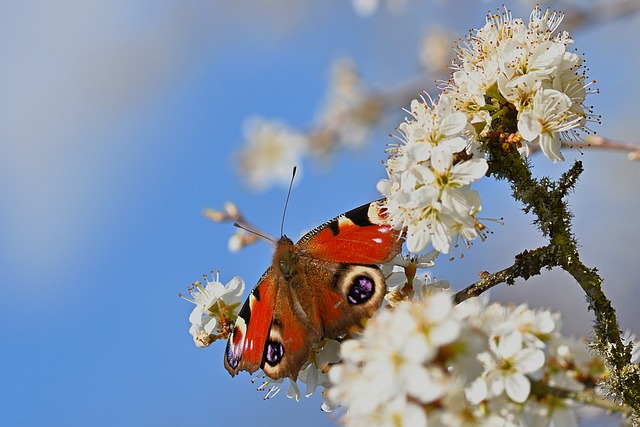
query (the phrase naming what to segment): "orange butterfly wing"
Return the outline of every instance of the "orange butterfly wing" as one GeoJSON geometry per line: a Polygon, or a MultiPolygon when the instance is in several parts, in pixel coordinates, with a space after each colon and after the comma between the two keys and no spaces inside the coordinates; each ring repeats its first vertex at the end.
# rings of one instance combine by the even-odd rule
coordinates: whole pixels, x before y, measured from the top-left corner
{"type": "Polygon", "coordinates": [[[271,324],[277,293],[275,277],[269,268],[263,275],[261,279],[251,292],[241,308],[233,330],[228,339],[225,351],[224,365],[233,377],[241,370],[245,370],[252,374],[260,367],[263,357],[265,344],[271,324]]]}
{"type": "MultiPolygon", "coordinates": [[[[361,206],[345,213],[323,224],[305,235],[296,245],[302,253],[314,260],[330,261],[338,264],[333,280],[316,281],[311,283],[317,310],[320,314],[324,337],[336,338],[348,332],[351,327],[359,327],[363,319],[371,317],[381,304],[386,290],[384,278],[377,265],[390,261],[401,249],[403,241],[399,232],[384,222],[385,211],[381,207],[381,199],[361,206]],[[365,284],[354,287],[354,283],[359,280],[365,284]]],[[[315,262],[321,268],[336,268],[321,262],[315,262]]],[[[322,276],[319,271],[315,276],[322,276]]]]}
{"type": "Polygon", "coordinates": [[[307,255],[318,259],[343,263],[370,264],[379,264],[389,261],[401,250],[402,242],[399,232],[383,221],[386,213],[381,209],[379,200],[364,205],[347,212],[323,224],[305,235],[296,245],[303,252],[307,255]]]}

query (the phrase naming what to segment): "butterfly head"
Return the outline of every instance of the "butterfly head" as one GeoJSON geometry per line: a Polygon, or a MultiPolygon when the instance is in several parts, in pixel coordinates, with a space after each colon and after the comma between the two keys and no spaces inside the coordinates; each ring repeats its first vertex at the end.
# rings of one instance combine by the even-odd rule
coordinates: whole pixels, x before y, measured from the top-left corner
{"type": "Polygon", "coordinates": [[[278,241],[276,250],[274,256],[274,266],[288,282],[299,273],[299,256],[292,240],[283,235],[278,241]]]}

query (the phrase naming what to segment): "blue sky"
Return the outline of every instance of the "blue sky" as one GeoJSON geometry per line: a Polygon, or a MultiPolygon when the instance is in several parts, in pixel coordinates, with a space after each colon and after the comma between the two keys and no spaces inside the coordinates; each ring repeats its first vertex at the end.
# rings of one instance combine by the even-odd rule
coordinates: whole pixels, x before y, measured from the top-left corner
{"type": "MultiPolygon", "coordinates": [[[[0,73],[0,337],[2,344],[0,425],[108,426],[285,425],[331,426],[331,418],[321,412],[317,396],[297,404],[281,395],[265,403],[246,374],[232,379],[222,367],[223,342],[203,350],[195,347],[188,332],[190,304],[176,297],[203,274],[218,269],[224,282],[240,273],[250,288],[270,263],[271,249],[263,244],[232,255],[226,249],[233,227],[209,222],[200,214],[204,207],[218,208],[231,199],[262,229],[277,235],[286,192],[280,187],[258,194],[244,186],[233,160],[242,138],[242,120],[256,113],[301,127],[311,124],[324,95],[330,62],[343,54],[354,56],[366,79],[379,88],[397,84],[417,73],[417,41],[428,26],[442,25],[462,38],[470,27],[483,25],[485,10],[498,8],[502,2],[471,2],[463,15],[458,3],[411,1],[411,13],[396,16],[383,9],[370,18],[357,17],[348,1],[205,2],[97,0],[90,2],[2,2],[0,48],[4,58],[0,73]]],[[[637,307],[638,200],[639,166],[618,153],[574,152],[566,156],[583,160],[587,169],[571,202],[577,213],[575,224],[587,265],[597,266],[605,278],[605,290],[616,306],[624,328],[640,329],[637,307]]],[[[383,176],[384,147],[401,114],[374,131],[364,150],[341,153],[328,167],[307,162],[292,194],[285,231],[294,237],[336,215],[377,197],[374,184],[383,176]]],[[[581,30],[574,35],[602,92],[591,100],[605,120],[598,133],[621,141],[637,142],[638,57],[637,46],[640,18],[636,15],[615,22],[581,30]]],[[[479,185],[487,217],[505,217],[506,225],[492,227],[494,234],[453,263],[441,258],[433,273],[460,288],[476,280],[478,270],[494,271],[509,265],[514,254],[542,243],[502,183],[488,182],[479,185]]],[[[587,335],[591,322],[578,287],[562,273],[553,271],[522,285],[493,291],[492,297],[550,307],[566,313],[565,332],[587,335]]],[[[559,175],[569,163],[553,165],[537,157],[535,172],[559,175]]],[[[528,17],[529,7],[513,2],[513,13],[528,17]]]]}

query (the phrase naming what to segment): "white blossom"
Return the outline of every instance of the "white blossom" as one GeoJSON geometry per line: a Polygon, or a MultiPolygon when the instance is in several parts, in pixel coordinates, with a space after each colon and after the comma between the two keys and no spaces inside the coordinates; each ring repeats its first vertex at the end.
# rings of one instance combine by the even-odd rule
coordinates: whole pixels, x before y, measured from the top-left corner
{"type": "Polygon", "coordinates": [[[541,349],[528,347],[524,347],[522,338],[519,333],[515,332],[493,337],[489,342],[493,357],[482,358],[487,370],[486,378],[489,388],[494,396],[499,396],[504,391],[514,402],[521,403],[528,398],[531,386],[530,379],[525,375],[535,372],[543,366],[545,358],[544,353],[541,349]]]}
{"type": "Polygon", "coordinates": [[[532,142],[537,141],[545,155],[554,162],[564,160],[560,147],[559,135],[572,129],[582,121],[581,117],[570,111],[572,102],[569,96],[554,89],[544,89],[538,91],[535,95],[532,108],[525,111],[521,114],[518,123],[518,129],[521,135],[528,141],[532,142]]]}
{"type": "Polygon", "coordinates": [[[210,279],[205,276],[206,286],[197,281],[189,290],[191,298],[184,298],[196,305],[189,317],[191,324],[189,331],[198,347],[208,347],[215,339],[216,328],[220,328],[220,320],[231,320],[236,318],[245,286],[244,281],[237,275],[224,286],[219,280],[219,275],[217,272],[215,278],[210,279]]]}
{"type": "Polygon", "coordinates": [[[289,185],[292,171],[294,166],[300,166],[301,160],[308,151],[309,142],[306,136],[291,129],[285,124],[275,121],[270,121],[257,117],[251,117],[244,123],[244,132],[247,144],[239,154],[239,164],[242,175],[250,186],[259,190],[263,190],[274,184],[289,185]]]}

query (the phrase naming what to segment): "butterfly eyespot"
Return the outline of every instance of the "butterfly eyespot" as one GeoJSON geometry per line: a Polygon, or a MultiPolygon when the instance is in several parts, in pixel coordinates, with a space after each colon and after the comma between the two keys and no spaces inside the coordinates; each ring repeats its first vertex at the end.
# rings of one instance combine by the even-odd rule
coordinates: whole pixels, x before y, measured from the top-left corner
{"type": "Polygon", "coordinates": [[[269,340],[265,343],[264,355],[263,360],[271,366],[276,366],[283,358],[285,350],[283,345],[281,342],[269,340]]]}
{"type": "Polygon", "coordinates": [[[350,287],[347,294],[347,299],[349,303],[354,304],[361,304],[369,300],[374,295],[375,291],[375,284],[373,279],[367,276],[363,275],[358,275],[353,279],[350,287]]]}

